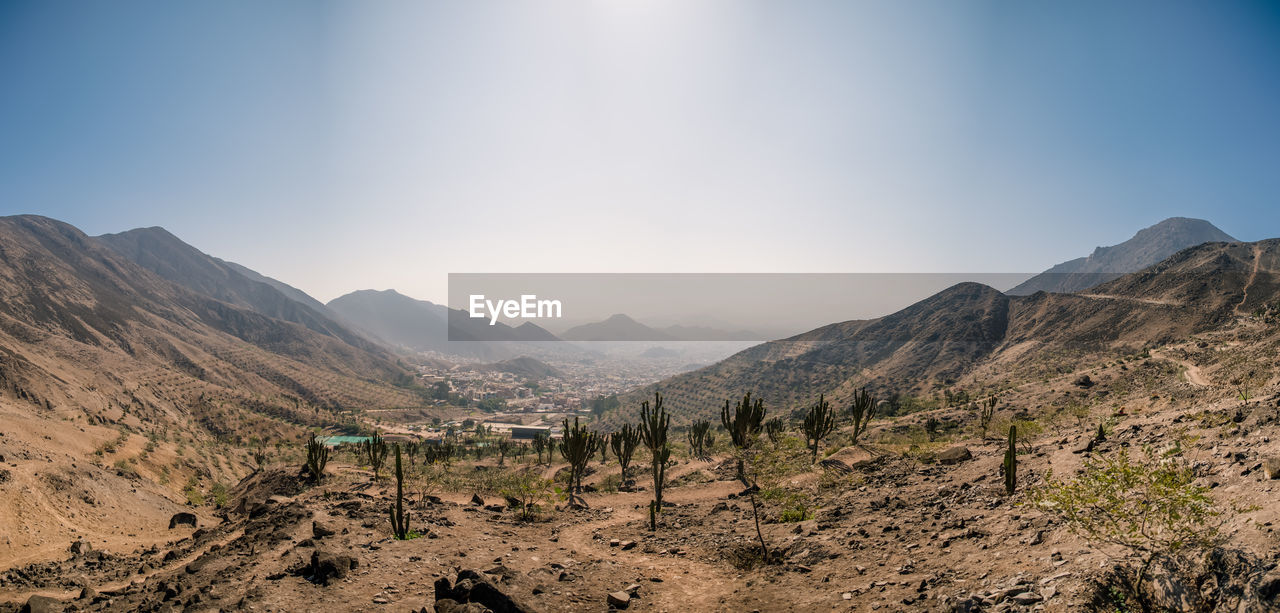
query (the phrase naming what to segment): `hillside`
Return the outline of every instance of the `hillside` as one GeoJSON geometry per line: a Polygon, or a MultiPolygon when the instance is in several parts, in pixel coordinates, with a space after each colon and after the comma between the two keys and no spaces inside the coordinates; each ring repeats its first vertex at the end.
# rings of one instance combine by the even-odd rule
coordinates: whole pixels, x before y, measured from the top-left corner
{"type": "Polygon", "coordinates": [[[1211,242],[1238,242],[1205,220],[1174,217],[1142,230],[1132,238],[1120,244],[1108,247],[1098,247],[1091,255],[1061,263],[1008,291],[1010,295],[1029,295],[1039,291],[1062,293],[1078,292],[1124,275],[1147,268],[1184,249],[1211,242]]]}
{"type": "Polygon", "coordinates": [[[25,526],[21,533],[9,533],[0,545],[0,563],[13,557],[46,555],[49,547],[64,548],[74,531],[101,524],[100,534],[115,544],[138,538],[127,517],[160,514],[174,507],[186,485],[203,492],[216,483],[234,482],[251,466],[244,447],[257,438],[296,442],[306,427],[347,423],[350,409],[419,405],[418,396],[385,383],[407,375],[379,351],[366,350],[327,335],[198,293],[162,278],[67,224],[39,216],[0,217],[0,424],[0,455],[19,466],[6,472],[6,495],[0,497],[0,524],[25,526]],[[89,488],[82,498],[63,499],[77,488],[89,488]]]}
{"type": "Polygon", "coordinates": [[[515,358],[501,361],[496,363],[480,365],[479,370],[503,372],[509,373],[528,380],[538,380],[550,377],[563,377],[563,372],[539,360],[525,356],[515,358]]]}
{"type": "Polygon", "coordinates": [[[841,403],[863,385],[886,396],[923,397],[955,385],[989,389],[1042,376],[1084,360],[1139,351],[1220,327],[1275,300],[1279,290],[1276,274],[1280,269],[1280,239],[1254,243],[1208,243],[1187,249],[1148,269],[1113,280],[1084,293],[1011,296],[973,282],[958,285],[896,313],[874,320],[837,323],[790,338],[755,346],[714,365],[673,377],[628,395],[624,407],[662,390],[678,421],[713,417],[724,400],[751,390],[771,405],[789,411],[812,401],[820,393],[841,403]],[[979,373],[999,372],[999,380],[974,378],[979,373]]]}
{"type": "Polygon", "coordinates": [[[515,328],[500,322],[491,326],[487,320],[471,318],[466,313],[426,301],[414,299],[392,290],[358,290],[331,300],[326,306],[343,320],[358,329],[392,346],[414,352],[428,352],[485,359],[500,359],[515,356],[531,350],[527,343],[542,343],[546,350],[572,350],[570,346],[560,343],[554,335],[534,324],[527,322],[515,328]]]}
{"type": "Polygon", "coordinates": [[[594,341],[669,341],[678,340],[674,336],[645,325],[624,314],[615,314],[602,321],[579,325],[564,331],[561,335],[564,340],[589,342],[594,341]]]}

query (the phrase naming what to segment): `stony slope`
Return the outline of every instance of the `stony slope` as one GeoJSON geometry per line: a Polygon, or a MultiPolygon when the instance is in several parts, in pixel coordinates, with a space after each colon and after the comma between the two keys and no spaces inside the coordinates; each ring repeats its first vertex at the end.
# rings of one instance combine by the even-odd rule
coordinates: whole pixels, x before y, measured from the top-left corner
{"type": "Polygon", "coordinates": [[[1132,272],[1142,270],[1184,249],[1211,242],[1235,242],[1237,241],[1205,220],[1174,217],[1139,231],[1134,237],[1118,245],[1096,248],[1091,255],[1061,263],[1008,291],[1009,295],[1029,295],[1039,291],[1062,293],[1078,292],[1132,272]]]}

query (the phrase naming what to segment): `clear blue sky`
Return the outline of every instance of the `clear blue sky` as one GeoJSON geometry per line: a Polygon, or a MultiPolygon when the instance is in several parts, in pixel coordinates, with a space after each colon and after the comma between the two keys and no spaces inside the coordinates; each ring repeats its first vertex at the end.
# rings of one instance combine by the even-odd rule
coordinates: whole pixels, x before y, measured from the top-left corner
{"type": "Polygon", "coordinates": [[[564,2],[0,2],[0,213],[43,213],[96,234],[159,224],[205,251],[290,282],[324,300],[358,288],[390,288],[442,301],[448,272],[656,272],[1035,271],[1128,236],[1168,216],[1205,217],[1242,240],[1280,236],[1280,7],[1274,2],[766,2],[679,0],[564,2]]]}

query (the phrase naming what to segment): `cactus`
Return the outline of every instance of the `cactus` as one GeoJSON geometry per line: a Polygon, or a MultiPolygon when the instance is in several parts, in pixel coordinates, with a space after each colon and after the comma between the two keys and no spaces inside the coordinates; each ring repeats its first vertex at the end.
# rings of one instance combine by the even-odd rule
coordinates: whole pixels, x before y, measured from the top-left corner
{"type": "Polygon", "coordinates": [[[576,493],[581,491],[581,479],[590,460],[593,456],[599,443],[599,437],[585,426],[579,425],[579,420],[576,416],[571,428],[568,419],[564,418],[563,427],[564,432],[560,449],[562,456],[570,465],[570,480],[568,489],[569,503],[574,505],[576,493]]]}
{"type": "Polygon", "coordinates": [[[744,462],[742,454],[751,448],[762,429],[766,412],[764,408],[762,399],[752,400],[750,392],[744,395],[743,400],[737,403],[732,413],[727,399],[721,413],[722,424],[729,433],[733,444],[740,452],[737,462],[738,479],[747,485],[744,462]]]}
{"type": "Polygon", "coordinates": [[[765,422],[764,429],[770,441],[776,447],[781,441],[786,428],[781,418],[773,418],[765,422]]]}
{"type": "Polygon", "coordinates": [[[498,466],[504,466],[505,458],[513,449],[513,445],[511,441],[507,439],[502,439],[497,442],[496,446],[499,456],[498,466]]]}
{"type": "Polygon", "coordinates": [[[1006,494],[1010,496],[1014,494],[1016,483],[1017,460],[1016,455],[1016,426],[1011,425],[1009,430],[1008,441],[1008,446],[1004,455],[1003,468],[1006,494]]]}
{"type": "Polygon", "coordinates": [[[621,467],[621,480],[625,487],[627,481],[629,465],[635,450],[639,446],[641,439],[639,428],[626,424],[619,431],[612,434],[609,439],[611,448],[621,467]]]}
{"type": "Polygon", "coordinates": [[[404,510],[403,503],[403,484],[404,480],[401,457],[401,445],[395,444],[395,451],[396,502],[389,510],[394,535],[397,540],[407,540],[409,532],[409,513],[404,510]]]}
{"type": "Polygon", "coordinates": [[[537,455],[537,463],[541,465],[542,461],[543,452],[546,448],[549,436],[546,432],[539,432],[532,438],[532,447],[537,455]]]}
{"type": "Polygon", "coordinates": [[[313,480],[318,483],[322,480],[324,472],[329,456],[329,449],[322,443],[321,443],[313,432],[306,446],[307,456],[306,463],[306,467],[313,480]]]}
{"type": "Polygon", "coordinates": [[[710,431],[711,423],[705,420],[698,420],[691,425],[688,434],[691,456],[697,458],[705,458],[709,454],[713,437],[710,431]]]}
{"type": "Polygon", "coordinates": [[[980,408],[979,423],[982,438],[985,439],[986,434],[994,415],[998,401],[995,395],[990,395],[987,399],[983,401],[980,408]]]}
{"type": "Polygon", "coordinates": [[[379,480],[380,476],[380,471],[384,464],[389,452],[385,439],[376,430],[373,435],[361,442],[360,449],[373,471],[375,481],[379,480]]]}
{"type": "Polygon", "coordinates": [[[601,433],[597,435],[598,437],[598,446],[600,453],[601,466],[607,463],[607,453],[609,449],[610,435],[607,433],[601,433]]]}
{"type": "Polygon", "coordinates": [[[670,458],[670,447],[668,442],[669,416],[663,407],[663,400],[660,393],[656,392],[653,406],[647,401],[642,402],[641,409],[640,434],[645,445],[650,451],[654,490],[654,499],[650,507],[650,530],[656,532],[656,516],[661,509],[663,488],[665,481],[665,471],[670,458]]]}
{"type": "Polygon", "coordinates": [[[939,420],[935,417],[930,417],[926,419],[924,426],[928,439],[931,442],[935,441],[941,424],[939,420]]]}
{"type": "Polygon", "coordinates": [[[853,428],[851,434],[852,443],[856,444],[861,435],[865,433],[878,410],[877,399],[864,388],[854,393],[850,411],[853,421],[853,428]]]}
{"type": "Polygon", "coordinates": [[[834,428],[834,415],[824,395],[820,395],[819,401],[809,409],[805,417],[803,425],[806,441],[812,452],[812,462],[816,463],[820,441],[828,435],[834,428]]]}

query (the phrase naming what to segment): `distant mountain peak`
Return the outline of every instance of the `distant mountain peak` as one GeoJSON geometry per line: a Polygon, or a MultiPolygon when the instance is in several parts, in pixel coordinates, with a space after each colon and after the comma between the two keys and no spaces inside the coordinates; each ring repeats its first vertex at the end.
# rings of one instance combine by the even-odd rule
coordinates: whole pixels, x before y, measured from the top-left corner
{"type": "Polygon", "coordinates": [[[1222,242],[1234,243],[1238,241],[1209,222],[1201,219],[1181,217],[1172,217],[1139,231],[1130,239],[1117,245],[1096,247],[1090,255],[1061,263],[1008,291],[1009,295],[1029,295],[1039,291],[1058,293],[1074,293],[1151,266],[1182,250],[1207,243],[1222,242]]]}

